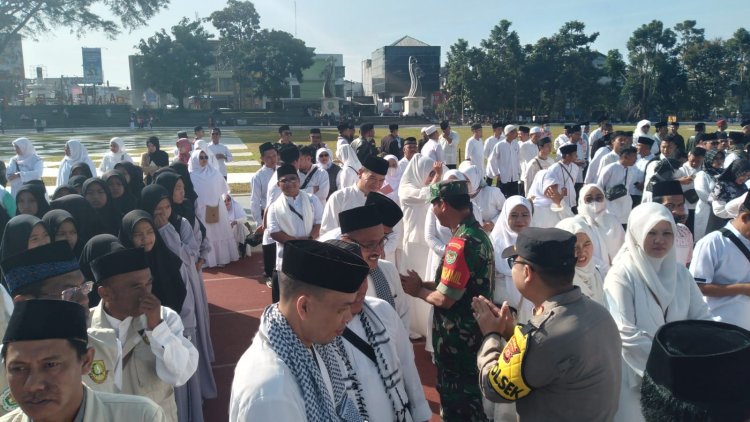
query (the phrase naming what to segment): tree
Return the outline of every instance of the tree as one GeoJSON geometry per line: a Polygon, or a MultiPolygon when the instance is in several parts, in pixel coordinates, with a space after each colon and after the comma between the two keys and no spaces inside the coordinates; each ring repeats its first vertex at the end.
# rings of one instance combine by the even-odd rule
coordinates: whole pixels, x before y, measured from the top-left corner
{"type": "Polygon", "coordinates": [[[144,82],[150,87],[159,92],[172,94],[178,101],[178,107],[183,108],[184,100],[187,96],[201,94],[209,79],[208,66],[212,64],[214,60],[211,46],[209,42],[213,35],[206,32],[199,21],[193,21],[183,18],[179,23],[171,28],[172,37],[163,29],[146,40],[141,39],[136,47],[140,53],[138,57],[143,74],[144,82]]]}
{"type": "Polygon", "coordinates": [[[628,67],[625,91],[633,105],[630,111],[632,117],[647,117],[652,114],[668,112],[670,108],[676,107],[677,92],[684,88],[679,71],[680,67],[674,55],[674,47],[676,43],[676,34],[669,28],[665,29],[661,21],[655,20],[636,29],[627,43],[629,63],[628,67]]]}
{"type": "Polygon", "coordinates": [[[726,41],[725,46],[728,61],[727,66],[729,74],[731,75],[730,84],[735,102],[736,109],[743,111],[750,110],[750,32],[744,28],[740,28],[734,33],[732,37],[726,41]]]}
{"type": "Polygon", "coordinates": [[[463,111],[467,106],[475,110],[478,110],[477,100],[484,84],[479,81],[478,63],[483,62],[485,58],[484,54],[481,50],[474,47],[470,48],[467,41],[463,39],[459,39],[456,43],[451,46],[447,54],[446,71],[446,84],[445,89],[447,93],[447,106],[454,114],[463,116],[463,111]]]}
{"type": "Polygon", "coordinates": [[[686,73],[689,99],[683,105],[688,114],[697,118],[702,118],[709,115],[713,109],[723,107],[729,90],[730,76],[728,70],[728,55],[721,40],[697,42],[687,47],[684,53],[684,65],[686,73]]]}
{"type": "Polygon", "coordinates": [[[214,13],[208,18],[221,34],[220,60],[233,71],[233,78],[241,87],[248,85],[255,96],[266,96],[272,99],[282,98],[288,90],[288,79],[290,75],[302,80],[302,70],[310,67],[313,63],[314,50],[306,46],[304,42],[283,31],[260,29],[260,18],[252,2],[247,1],[229,0],[227,7],[214,13]]]}
{"type": "Polygon", "coordinates": [[[702,28],[696,28],[697,22],[694,20],[685,20],[684,22],[678,23],[674,26],[674,30],[679,38],[679,40],[676,44],[675,48],[678,56],[684,60],[687,50],[692,46],[706,41],[704,36],[705,30],[702,28]]]}
{"type": "Polygon", "coordinates": [[[480,77],[484,77],[488,82],[484,85],[487,89],[482,91],[486,99],[482,108],[494,111],[506,116],[518,116],[518,109],[521,84],[523,76],[522,72],[525,60],[525,54],[516,31],[510,31],[511,22],[504,19],[493,27],[488,38],[481,41],[481,46],[484,50],[486,58],[479,66],[480,77]]]}
{"type": "Polygon", "coordinates": [[[57,28],[67,28],[73,33],[80,36],[89,31],[100,31],[110,38],[114,38],[123,29],[131,30],[141,26],[162,9],[168,6],[170,0],[3,0],[0,4],[0,55],[2,53],[12,37],[17,34],[33,38],[57,28]],[[119,23],[102,17],[96,12],[107,8],[109,13],[120,19],[119,23]]]}
{"type": "Polygon", "coordinates": [[[625,104],[621,99],[621,95],[625,82],[627,65],[618,49],[609,50],[604,63],[603,70],[605,75],[603,80],[602,105],[607,114],[619,113],[625,104]]]}

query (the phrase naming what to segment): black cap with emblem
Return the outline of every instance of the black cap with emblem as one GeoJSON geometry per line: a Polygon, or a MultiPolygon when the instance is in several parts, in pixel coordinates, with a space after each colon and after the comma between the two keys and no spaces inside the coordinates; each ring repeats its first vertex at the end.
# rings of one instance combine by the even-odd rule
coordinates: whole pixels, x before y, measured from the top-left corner
{"type": "Polygon", "coordinates": [[[502,257],[506,258],[514,256],[520,256],[532,264],[551,269],[570,270],[574,268],[576,263],[575,250],[576,236],[567,231],[555,228],[546,228],[528,227],[519,234],[515,246],[510,246],[503,251],[502,257]]]}

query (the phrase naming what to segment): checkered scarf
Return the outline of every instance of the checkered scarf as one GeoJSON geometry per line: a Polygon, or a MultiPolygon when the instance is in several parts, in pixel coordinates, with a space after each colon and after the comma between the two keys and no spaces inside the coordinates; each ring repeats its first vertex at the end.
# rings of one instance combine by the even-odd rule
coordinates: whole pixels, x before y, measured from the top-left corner
{"type": "Polygon", "coordinates": [[[278,303],[266,307],[261,319],[260,330],[266,335],[273,350],[287,366],[296,380],[303,397],[307,419],[309,422],[330,421],[364,422],[364,420],[355,403],[349,399],[347,383],[339,362],[341,358],[335,342],[342,342],[340,337],[326,345],[313,345],[313,352],[319,354],[327,369],[333,389],[333,399],[329,394],[324,382],[321,371],[318,367],[313,354],[299,339],[292,329],[287,320],[278,308],[278,303]]]}

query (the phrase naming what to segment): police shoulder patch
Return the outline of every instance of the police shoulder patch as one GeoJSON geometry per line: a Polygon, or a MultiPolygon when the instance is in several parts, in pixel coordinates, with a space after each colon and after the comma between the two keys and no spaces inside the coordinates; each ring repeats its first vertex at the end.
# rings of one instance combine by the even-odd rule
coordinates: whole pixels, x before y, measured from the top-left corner
{"type": "Polygon", "coordinates": [[[109,371],[107,369],[105,364],[103,360],[94,360],[90,371],[88,375],[91,379],[93,381],[98,384],[101,384],[105,382],[108,376],[109,371]]]}
{"type": "Polygon", "coordinates": [[[496,363],[489,374],[489,383],[491,388],[500,396],[506,400],[514,401],[524,397],[532,391],[531,387],[527,385],[523,377],[523,366],[525,354],[527,350],[528,333],[524,333],[520,326],[516,326],[513,335],[506,345],[496,363]]]}
{"type": "Polygon", "coordinates": [[[0,404],[5,412],[10,412],[14,410],[18,407],[18,403],[13,397],[9,387],[6,387],[0,394],[0,404]]]}

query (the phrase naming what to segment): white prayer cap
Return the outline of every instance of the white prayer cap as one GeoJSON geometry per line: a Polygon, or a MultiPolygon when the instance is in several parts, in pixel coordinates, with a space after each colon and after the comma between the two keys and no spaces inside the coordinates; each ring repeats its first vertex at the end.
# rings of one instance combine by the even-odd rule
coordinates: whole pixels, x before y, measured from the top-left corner
{"type": "Polygon", "coordinates": [[[430,125],[432,126],[427,127],[424,129],[424,133],[429,136],[437,131],[437,127],[434,125],[430,125]]]}
{"type": "Polygon", "coordinates": [[[507,135],[511,132],[518,129],[519,128],[515,125],[509,124],[510,125],[506,125],[504,129],[504,134],[507,135]]]}
{"type": "Polygon", "coordinates": [[[421,128],[420,132],[421,134],[425,134],[427,127],[422,127],[424,128],[421,128]]]}
{"type": "Polygon", "coordinates": [[[543,131],[540,127],[536,126],[530,129],[530,134],[541,133],[543,133],[543,131]]]}

